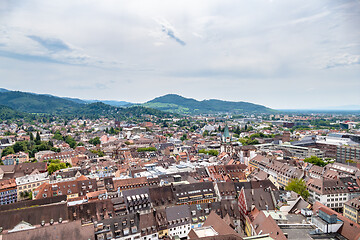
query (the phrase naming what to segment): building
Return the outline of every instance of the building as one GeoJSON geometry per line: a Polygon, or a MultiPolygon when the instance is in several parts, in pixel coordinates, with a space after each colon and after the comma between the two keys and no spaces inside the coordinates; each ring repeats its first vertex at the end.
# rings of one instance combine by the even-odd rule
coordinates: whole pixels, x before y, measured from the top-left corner
{"type": "Polygon", "coordinates": [[[277,223],[276,219],[275,221],[272,216],[275,216],[274,212],[271,212],[274,214],[270,214],[269,211],[259,211],[255,208],[250,215],[246,217],[247,222],[246,220],[245,232],[249,237],[252,236],[256,236],[264,234],[269,234],[269,236],[273,239],[279,239],[286,240],[287,238],[283,232],[277,224],[277,223]]]}
{"type": "Polygon", "coordinates": [[[358,223],[359,225],[360,221],[360,197],[356,197],[356,198],[350,200],[344,203],[343,215],[352,221],[358,223]]]}
{"type": "Polygon", "coordinates": [[[251,213],[255,208],[259,210],[275,210],[277,206],[277,203],[279,199],[274,193],[275,193],[270,187],[264,188],[257,188],[247,189],[243,187],[239,193],[238,202],[238,207],[240,212],[241,218],[240,218],[244,225],[249,225],[248,220],[252,218],[246,218],[252,215],[251,213]]]}
{"type": "Polygon", "coordinates": [[[94,227],[91,225],[82,225],[80,221],[68,222],[55,222],[55,221],[51,224],[47,224],[41,227],[33,225],[24,221],[22,221],[11,230],[1,236],[3,240],[24,239],[45,239],[49,240],[64,239],[83,239],[94,240],[94,227]]]}
{"type": "Polygon", "coordinates": [[[346,178],[333,179],[329,179],[325,178],[321,179],[310,179],[307,183],[307,188],[309,192],[309,202],[315,202],[317,201],[332,209],[339,212],[343,212],[343,204],[349,200],[360,194],[360,189],[355,180],[350,177],[344,177],[346,178]]]}
{"type": "Polygon", "coordinates": [[[175,185],[174,185],[172,190],[175,198],[178,205],[187,204],[196,204],[203,203],[212,202],[216,201],[217,197],[212,182],[201,182],[199,183],[175,185]]]}
{"type": "Polygon", "coordinates": [[[297,167],[288,165],[288,164],[283,162],[274,160],[270,160],[266,158],[259,155],[250,161],[250,163],[251,167],[260,169],[261,170],[268,174],[269,174],[269,180],[273,182],[277,187],[281,188],[285,188],[289,182],[293,179],[299,179],[303,178],[304,174],[303,170],[297,167]]]}
{"type": "Polygon", "coordinates": [[[358,146],[338,146],[337,148],[336,161],[342,163],[346,163],[349,161],[360,160],[360,147],[358,146]]]}
{"type": "Polygon", "coordinates": [[[141,240],[158,240],[158,231],[156,226],[156,222],[154,214],[151,212],[152,213],[142,214],[140,215],[140,219],[139,228],[141,231],[141,240]]]}
{"type": "Polygon", "coordinates": [[[95,179],[90,179],[84,176],[82,176],[72,181],[66,181],[54,183],[44,183],[35,189],[33,191],[33,199],[41,199],[56,196],[62,195],[66,195],[68,199],[80,197],[86,198],[85,197],[87,193],[97,191],[97,183],[95,179]]]}
{"type": "Polygon", "coordinates": [[[79,156],[79,153],[76,151],[70,150],[72,151],[68,151],[58,152],[60,153],[54,152],[46,153],[43,155],[39,155],[37,159],[36,157],[37,160],[42,162],[43,161],[59,160],[66,163],[71,163],[72,159],[79,156]]]}
{"type": "Polygon", "coordinates": [[[148,213],[150,210],[151,204],[151,200],[149,196],[149,188],[147,187],[142,187],[144,188],[139,188],[135,189],[127,190],[122,191],[122,195],[124,198],[126,205],[127,211],[130,213],[135,212],[148,213]]]}
{"type": "Polygon", "coordinates": [[[174,206],[166,208],[166,217],[168,222],[169,236],[172,238],[180,237],[178,238],[182,239],[186,238],[191,229],[191,224],[189,207],[186,205],[180,205],[178,206],[174,206]]]}
{"type": "Polygon", "coordinates": [[[343,221],[340,220],[335,213],[324,207],[320,207],[318,210],[317,215],[313,215],[311,219],[311,222],[318,228],[316,229],[320,229],[322,233],[335,233],[339,231],[343,224],[343,221]]]}
{"type": "Polygon", "coordinates": [[[360,225],[352,221],[345,217],[341,214],[325,206],[319,202],[315,202],[313,206],[313,212],[315,216],[320,212],[320,208],[324,212],[329,216],[336,215],[338,220],[341,220],[343,223],[342,227],[336,232],[338,233],[347,239],[360,239],[360,225]]]}
{"type": "Polygon", "coordinates": [[[29,157],[27,153],[21,152],[17,152],[19,153],[11,154],[10,154],[6,156],[2,157],[2,161],[4,165],[13,165],[23,163],[27,161],[29,161],[29,157]]]}
{"type": "Polygon", "coordinates": [[[141,235],[141,231],[139,227],[140,223],[140,214],[134,213],[130,214],[113,218],[105,219],[94,224],[95,230],[95,239],[99,240],[112,239],[121,239],[125,240],[125,239],[129,240],[140,239],[141,235]]]}
{"type": "Polygon", "coordinates": [[[324,158],[324,153],[322,150],[315,148],[298,146],[287,144],[283,144],[279,145],[273,144],[269,143],[271,144],[259,144],[254,146],[259,150],[263,151],[276,150],[283,150],[287,151],[294,157],[301,158],[299,159],[304,159],[309,157],[314,156],[321,158],[324,158]]]}
{"type": "Polygon", "coordinates": [[[19,201],[29,197],[30,193],[31,192],[42,184],[45,183],[49,183],[49,179],[48,174],[47,172],[43,173],[36,173],[16,178],[17,190],[17,201],[19,201]]]}
{"type": "Polygon", "coordinates": [[[0,205],[4,205],[12,203],[15,203],[17,200],[17,188],[15,179],[9,179],[7,180],[0,180],[0,205]]]}

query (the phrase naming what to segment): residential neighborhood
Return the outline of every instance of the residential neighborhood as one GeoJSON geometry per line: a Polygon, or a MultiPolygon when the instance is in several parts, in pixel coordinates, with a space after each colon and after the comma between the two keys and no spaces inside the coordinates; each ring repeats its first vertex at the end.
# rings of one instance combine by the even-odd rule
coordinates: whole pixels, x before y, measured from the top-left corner
{"type": "Polygon", "coordinates": [[[341,128],[344,116],[328,115],[261,115],[188,116],[179,118],[154,118],[134,123],[106,118],[96,119],[74,119],[65,121],[60,118],[45,122],[4,121],[0,126],[1,141],[0,190],[0,229],[2,239],[16,239],[22,236],[30,239],[51,234],[51,240],[64,233],[62,229],[73,229],[68,239],[194,239],[210,237],[226,236],[230,239],[360,239],[360,140],[359,117],[349,115],[346,121],[357,122],[356,128],[341,128]],[[332,127],[315,125],[325,119],[332,127]]]}

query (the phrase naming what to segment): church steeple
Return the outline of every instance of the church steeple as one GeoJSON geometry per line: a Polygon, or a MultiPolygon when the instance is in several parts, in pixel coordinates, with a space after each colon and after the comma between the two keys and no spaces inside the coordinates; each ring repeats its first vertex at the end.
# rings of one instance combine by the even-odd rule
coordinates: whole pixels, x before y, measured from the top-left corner
{"type": "Polygon", "coordinates": [[[222,141],[225,143],[230,143],[231,141],[231,137],[229,131],[228,126],[226,123],[222,137],[222,141]]]}

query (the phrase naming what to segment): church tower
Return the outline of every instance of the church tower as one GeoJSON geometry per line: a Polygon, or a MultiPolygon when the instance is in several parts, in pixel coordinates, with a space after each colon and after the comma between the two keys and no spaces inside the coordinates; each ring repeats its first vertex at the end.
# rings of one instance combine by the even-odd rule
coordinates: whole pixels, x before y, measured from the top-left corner
{"type": "Polygon", "coordinates": [[[221,152],[224,152],[231,153],[233,149],[232,148],[232,143],[231,145],[232,137],[229,132],[228,126],[226,123],[224,131],[222,135],[221,152]]]}

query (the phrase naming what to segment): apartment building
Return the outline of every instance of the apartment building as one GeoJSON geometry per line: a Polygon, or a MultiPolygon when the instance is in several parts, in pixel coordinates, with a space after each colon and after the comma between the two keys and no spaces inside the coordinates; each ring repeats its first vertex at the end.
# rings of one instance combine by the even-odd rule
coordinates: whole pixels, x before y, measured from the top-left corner
{"type": "Polygon", "coordinates": [[[346,163],[349,161],[360,160],[360,146],[346,146],[342,145],[344,146],[339,146],[337,147],[336,162],[345,163],[346,163]]]}
{"type": "Polygon", "coordinates": [[[321,179],[312,179],[308,180],[307,184],[307,188],[310,194],[309,198],[310,202],[315,202],[317,201],[326,206],[338,212],[342,212],[344,203],[351,199],[360,194],[360,189],[355,180],[351,178],[347,177],[348,178],[330,179],[325,178],[321,179]]]}
{"type": "Polygon", "coordinates": [[[9,179],[7,180],[0,180],[0,205],[4,205],[12,203],[15,203],[17,200],[17,188],[15,179],[9,179]]]}
{"type": "Polygon", "coordinates": [[[17,190],[17,201],[23,200],[25,198],[38,187],[44,183],[49,183],[49,177],[47,172],[43,173],[40,173],[28,175],[21,177],[16,178],[17,190]]]}
{"type": "Polygon", "coordinates": [[[356,198],[350,200],[344,203],[343,215],[352,221],[358,223],[359,225],[360,221],[360,197],[356,197],[356,198]]]}

